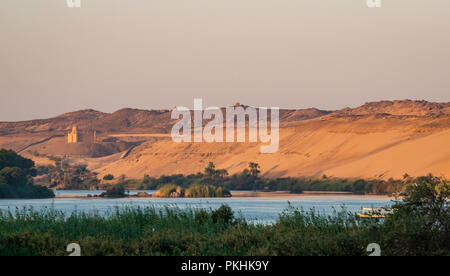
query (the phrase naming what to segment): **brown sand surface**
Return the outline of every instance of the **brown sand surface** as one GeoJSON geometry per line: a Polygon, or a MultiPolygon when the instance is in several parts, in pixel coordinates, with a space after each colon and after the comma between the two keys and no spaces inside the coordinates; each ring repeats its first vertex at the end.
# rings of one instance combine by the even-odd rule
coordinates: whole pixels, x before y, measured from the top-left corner
{"type": "Polygon", "coordinates": [[[230,174],[237,173],[247,167],[250,161],[259,163],[265,177],[319,177],[325,174],[331,177],[354,177],[387,179],[391,177],[399,179],[406,173],[413,176],[425,175],[429,173],[450,177],[450,127],[432,128],[427,125],[427,121],[422,119],[386,120],[382,118],[368,118],[353,120],[310,120],[293,126],[280,129],[280,150],[273,154],[260,154],[260,143],[176,143],[170,140],[145,143],[135,148],[127,158],[118,160],[95,170],[101,175],[111,173],[115,175],[123,174],[135,178],[141,178],[146,174],[153,176],[196,173],[202,171],[209,162],[214,162],[217,168],[227,169],[230,174]]]}
{"type": "Polygon", "coordinates": [[[320,177],[325,174],[330,177],[379,179],[400,178],[406,173],[412,176],[418,176],[430,173],[450,178],[450,103],[402,100],[404,101],[384,101],[368,103],[356,108],[345,108],[334,112],[315,109],[291,110],[280,110],[280,135],[279,150],[273,154],[260,154],[260,143],[174,143],[168,135],[175,121],[170,119],[170,110],[141,110],[126,108],[110,114],[91,110],[84,110],[68,113],[54,118],[21,122],[0,122],[0,148],[17,150],[25,149],[19,153],[33,159],[37,164],[52,164],[45,156],[65,157],[72,163],[84,163],[102,177],[106,174],[125,175],[130,178],[141,178],[146,174],[153,176],[177,174],[190,174],[203,171],[209,162],[214,162],[217,168],[228,170],[230,174],[238,173],[247,167],[249,162],[259,162],[264,177],[320,177]],[[98,134],[98,143],[88,143],[68,144],[65,135],[76,124],[81,131],[95,130],[98,134]]]}

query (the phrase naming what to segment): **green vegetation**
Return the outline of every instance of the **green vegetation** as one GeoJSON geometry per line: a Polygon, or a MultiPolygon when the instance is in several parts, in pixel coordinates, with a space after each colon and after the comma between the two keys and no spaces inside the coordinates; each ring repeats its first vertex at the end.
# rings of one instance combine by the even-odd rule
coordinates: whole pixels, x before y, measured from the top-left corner
{"type": "Polygon", "coordinates": [[[206,185],[194,184],[189,187],[185,189],[179,186],[172,184],[166,184],[159,188],[157,193],[152,196],[157,197],[179,197],[198,198],[202,198],[225,197],[231,197],[231,192],[226,189],[222,187],[218,187],[210,185],[206,185]]]}
{"type": "Polygon", "coordinates": [[[51,209],[45,209],[38,212],[30,208],[0,213],[0,255],[68,255],[65,249],[68,244],[74,242],[80,244],[82,255],[126,255],[243,256],[262,256],[269,255],[282,256],[327,255],[368,255],[366,248],[370,243],[379,243],[382,255],[450,255],[450,205],[450,183],[440,178],[428,176],[417,179],[404,190],[403,199],[395,204],[393,214],[384,219],[359,219],[355,215],[344,210],[337,212],[330,216],[321,215],[313,210],[307,211],[289,208],[279,216],[278,220],[272,224],[254,224],[236,216],[228,206],[223,206],[218,209],[183,210],[168,207],[161,210],[152,207],[144,208],[127,208],[112,210],[103,215],[96,213],[90,214],[75,212],[70,215],[51,209]]]}
{"type": "Polygon", "coordinates": [[[39,184],[54,188],[69,190],[83,190],[98,189],[100,185],[100,180],[98,180],[97,175],[87,169],[87,165],[83,164],[71,165],[66,161],[60,158],[54,157],[49,157],[56,165],[37,166],[37,171],[38,179],[36,180],[39,184]]]}
{"type": "Polygon", "coordinates": [[[104,180],[108,181],[113,180],[114,180],[114,176],[112,174],[108,174],[104,176],[103,179],[104,180]]]}
{"type": "Polygon", "coordinates": [[[230,191],[224,187],[224,182],[228,173],[226,170],[216,170],[215,166],[211,161],[204,170],[204,174],[199,173],[199,174],[186,177],[182,175],[177,175],[173,178],[163,176],[158,179],[153,179],[146,175],[143,182],[147,185],[147,189],[154,189],[155,185],[159,192],[153,195],[155,196],[162,197],[189,197],[196,198],[219,197],[230,197],[231,195],[230,191]]]}
{"type": "Polygon", "coordinates": [[[120,184],[118,185],[112,186],[107,189],[106,192],[102,193],[100,196],[100,197],[117,198],[126,197],[125,189],[122,184],[121,186],[120,184]]]}
{"type": "Polygon", "coordinates": [[[198,198],[205,197],[231,197],[231,192],[226,189],[222,187],[217,187],[210,185],[201,185],[195,184],[186,189],[185,194],[186,197],[198,198]]]}
{"type": "Polygon", "coordinates": [[[394,243],[396,247],[393,251],[394,254],[414,255],[445,255],[450,256],[450,182],[440,177],[436,177],[429,175],[410,180],[402,195],[404,196],[403,200],[394,205],[394,213],[386,221],[383,226],[387,229],[385,239],[394,243]]]}
{"type": "Polygon", "coordinates": [[[392,179],[386,180],[342,179],[329,177],[325,175],[320,178],[264,178],[260,176],[259,164],[250,162],[248,168],[239,173],[229,176],[227,171],[223,169],[216,170],[214,163],[210,163],[205,169],[203,173],[192,174],[187,176],[179,174],[155,178],[145,175],[143,179],[139,180],[133,179],[126,180],[124,184],[128,189],[156,190],[167,184],[173,184],[183,189],[187,189],[194,185],[208,185],[216,187],[221,187],[226,190],[242,190],[246,191],[255,190],[264,191],[268,192],[273,191],[288,191],[292,193],[300,194],[304,191],[348,192],[358,194],[397,194],[412,178],[406,175],[403,180],[396,180],[392,179]]]}
{"type": "Polygon", "coordinates": [[[39,184],[51,187],[58,187],[59,189],[76,190],[106,189],[117,184],[123,185],[126,189],[153,190],[158,190],[169,183],[178,186],[184,191],[193,186],[207,186],[215,190],[221,188],[219,192],[228,190],[261,191],[288,191],[299,195],[305,191],[349,192],[357,194],[393,194],[398,193],[406,183],[412,179],[407,173],[401,181],[392,179],[386,180],[343,179],[330,177],[324,175],[319,178],[265,178],[260,176],[260,165],[250,161],[248,168],[239,173],[230,176],[226,169],[217,169],[211,161],[202,173],[183,175],[179,174],[167,176],[164,175],[156,178],[145,175],[143,179],[127,179],[124,175],[116,178],[112,175],[105,175],[102,182],[98,179],[96,174],[87,170],[86,165],[70,165],[62,159],[55,157],[50,157],[57,165],[40,166],[36,169],[40,177],[36,180],[39,184]]]}
{"type": "Polygon", "coordinates": [[[54,193],[45,187],[33,185],[33,176],[36,176],[36,170],[34,167],[34,162],[21,156],[10,150],[0,149],[0,198],[50,198],[54,197],[54,193]]]}
{"type": "Polygon", "coordinates": [[[174,184],[167,184],[165,185],[161,186],[157,193],[152,196],[163,197],[184,197],[184,190],[180,189],[182,188],[174,184]]]}

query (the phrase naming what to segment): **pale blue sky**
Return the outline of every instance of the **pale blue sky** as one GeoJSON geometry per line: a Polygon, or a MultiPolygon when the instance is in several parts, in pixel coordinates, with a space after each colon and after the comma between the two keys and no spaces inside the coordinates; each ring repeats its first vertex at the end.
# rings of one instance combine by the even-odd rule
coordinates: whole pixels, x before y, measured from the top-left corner
{"type": "Polygon", "coordinates": [[[224,106],[239,102],[256,106],[275,106],[290,108],[304,108],[339,109],[347,106],[354,107],[369,101],[388,99],[424,99],[432,101],[450,101],[450,0],[382,0],[383,8],[369,9],[365,0],[84,0],[80,9],[68,9],[64,0],[0,0],[0,121],[22,120],[48,117],[75,110],[89,108],[110,112],[124,107],[145,108],[170,108],[176,105],[192,106],[194,97],[203,98],[205,106],[224,106]]]}

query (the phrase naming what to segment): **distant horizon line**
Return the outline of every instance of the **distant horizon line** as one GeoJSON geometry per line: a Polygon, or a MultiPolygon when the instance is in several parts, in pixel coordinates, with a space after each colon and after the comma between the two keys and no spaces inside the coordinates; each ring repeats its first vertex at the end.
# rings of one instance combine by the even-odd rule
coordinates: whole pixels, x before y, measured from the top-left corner
{"type": "MultiPolygon", "coordinates": [[[[92,111],[101,113],[106,114],[113,114],[120,111],[130,109],[128,110],[151,111],[165,111],[169,112],[177,106],[170,108],[151,108],[125,107],[119,108],[111,112],[107,112],[91,107],[75,109],[71,111],[66,112],[55,115],[48,115],[48,117],[43,118],[43,117],[31,119],[27,119],[11,120],[6,121],[0,120],[0,123],[13,123],[24,122],[57,118],[68,114],[80,112],[85,111],[92,111]]],[[[279,107],[280,110],[305,110],[312,109],[325,112],[330,112],[330,113],[346,109],[353,109],[364,106],[364,105],[374,103],[389,102],[393,103],[398,102],[423,102],[439,104],[450,104],[450,101],[447,102],[443,101],[431,101],[423,99],[420,100],[407,98],[399,100],[398,99],[388,100],[383,100],[367,101],[354,107],[346,106],[341,108],[335,109],[323,109],[316,107],[297,108],[293,107],[279,107]]],[[[224,108],[238,105],[239,104],[242,106],[253,106],[251,105],[243,104],[238,102],[232,105],[225,105],[218,108],[224,108]]],[[[252,107],[257,107],[256,105],[252,107]]],[[[269,105],[265,107],[270,107],[269,105]]]]}

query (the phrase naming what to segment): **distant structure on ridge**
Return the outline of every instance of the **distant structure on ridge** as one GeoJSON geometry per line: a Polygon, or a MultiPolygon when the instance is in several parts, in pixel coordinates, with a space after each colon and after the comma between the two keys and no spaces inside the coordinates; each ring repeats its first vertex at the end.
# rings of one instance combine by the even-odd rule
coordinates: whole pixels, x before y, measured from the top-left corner
{"type": "Polygon", "coordinates": [[[97,139],[97,133],[96,131],[92,131],[84,132],[83,133],[79,132],[77,126],[73,126],[72,129],[72,131],[68,133],[68,138],[67,142],[70,144],[81,143],[79,142],[95,143],[97,139]]]}

